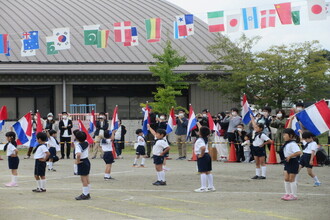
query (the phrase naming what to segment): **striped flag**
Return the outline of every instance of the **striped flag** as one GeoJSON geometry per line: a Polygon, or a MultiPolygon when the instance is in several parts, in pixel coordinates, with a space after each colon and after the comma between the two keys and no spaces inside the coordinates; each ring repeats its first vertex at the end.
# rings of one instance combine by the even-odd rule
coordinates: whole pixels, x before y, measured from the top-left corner
{"type": "Polygon", "coordinates": [[[189,117],[188,121],[187,134],[187,140],[188,138],[191,134],[191,131],[196,128],[197,124],[197,120],[193,109],[190,103],[189,108],[189,117]]]}
{"type": "Polygon", "coordinates": [[[209,32],[218,32],[225,31],[224,22],[224,11],[216,11],[212,12],[208,12],[207,14],[208,18],[208,24],[209,32]]]}
{"type": "Polygon", "coordinates": [[[2,106],[0,110],[0,131],[2,130],[2,126],[5,124],[5,120],[9,119],[8,118],[7,108],[6,106],[2,106]]]}
{"type": "Polygon", "coordinates": [[[258,29],[259,27],[258,17],[257,8],[255,7],[251,7],[247,8],[242,8],[243,21],[244,29],[245,30],[258,29]]]}
{"type": "Polygon", "coordinates": [[[9,45],[8,42],[9,42],[8,39],[8,34],[0,34],[0,54],[7,54],[8,52],[9,45]]]}
{"type": "Polygon", "coordinates": [[[147,103],[145,108],[144,109],[144,115],[142,128],[144,136],[145,135],[149,134],[148,133],[148,126],[147,126],[149,123],[149,115],[150,109],[148,105],[148,103],[147,103]]]}
{"type": "Polygon", "coordinates": [[[152,43],[152,42],[156,42],[160,41],[161,37],[161,18],[150,18],[145,20],[146,29],[147,37],[147,42],[152,43]]]}
{"type": "Polygon", "coordinates": [[[97,48],[106,48],[108,43],[109,33],[110,35],[110,30],[99,30],[97,33],[97,48]]]}
{"type": "Polygon", "coordinates": [[[130,21],[126,21],[124,22],[120,22],[114,23],[114,28],[115,42],[131,42],[132,40],[131,26],[131,22],[130,21]]]}
{"type": "Polygon", "coordinates": [[[117,130],[119,127],[119,123],[118,110],[118,106],[117,104],[114,110],[111,123],[110,127],[110,131],[112,134],[113,130],[117,130]]]}
{"type": "Polygon", "coordinates": [[[172,107],[170,112],[167,125],[166,132],[168,134],[172,132],[174,127],[176,124],[176,119],[174,111],[174,108],[172,107]]]}
{"type": "Polygon", "coordinates": [[[251,120],[251,113],[253,116],[253,114],[248,103],[247,99],[246,94],[243,95],[242,106],[242,120],[244,124],[248,124],[251,120]]]}
{"type": "Polygon", "coordinates": [[[96,130],[95,127],[96,126],[95,113],[94,108],[91,112],[90,116],[90,120],[89,125],[88,133],[92,133],[96,130]]]}
{"type": "Polygon", "coordinates": [[[87,136],[86,140],[89,144],[93,144],[94,142],[93,138],[91,137],[84,125],[80,119],[78,119],[78,124],[80,131],[83,131],[86,135],[87,136]]]}
{"type": "Polygon", "coordinates": [[[18,143],[19,144],[24,144],[28,142],[29,142],[32,137],[32,121],[31,114],[30,112],[25,115],[17,122],[13,125],[13,127],[17,135],[18,143]]]}

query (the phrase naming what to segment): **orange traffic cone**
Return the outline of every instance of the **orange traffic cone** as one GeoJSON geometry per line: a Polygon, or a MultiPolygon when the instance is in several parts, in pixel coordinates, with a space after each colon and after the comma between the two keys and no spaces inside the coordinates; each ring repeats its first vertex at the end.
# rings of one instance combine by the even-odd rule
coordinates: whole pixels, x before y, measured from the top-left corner
{"type": "Polygon", "coordinates": [[[112,144],[112,150],[113,158],[116,159],[117,159],[117,156],[115,146],[113,142],[112,144]]]}
{"type": "Polygon", "coordinates": [[[277,164],[277,161],[275,149],[274,142],[272,141],[269,154],[268,164],[277,164]]]}
{"type": "Polygon", "coordinates": [[[313,161],[313,166],[316,166],[317,168],[318,164],[317,159],[315,154],[314,156],[313,161]]]}
{"type": "Polygon", "coordinates": [[[231,144],[229,156],[229,160],[226,162],[237,162],[236,151],[234,143],[235,142],[231,142],[231,144]]]}
{"type": "Polygon", "coordinates": [[[187,161],[197,161],[197,157],[194,151],[194,148],[192,152],[193,153],[191,159],[187,161]]]}

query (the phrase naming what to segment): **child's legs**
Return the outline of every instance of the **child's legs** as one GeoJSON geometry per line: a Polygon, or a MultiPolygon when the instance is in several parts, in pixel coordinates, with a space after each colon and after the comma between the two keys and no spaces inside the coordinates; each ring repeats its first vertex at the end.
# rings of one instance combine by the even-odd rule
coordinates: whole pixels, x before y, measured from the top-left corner
{"type": "Polygon", "coordinates": [[[18,175],[17,170],[18,169],[13,169],[11,170],[12,174],[12,175],[17,176],[18,175]]]}
{"type": "Polygon", "coordinates": [[[296,174],[290,173],[288,175],[288,182],[295,182],[295,178],[296,174]]]}
{"type": "Polygon", "coordinates": [[[159,172],[163,171],[163,167],[162,169],[163,165],[164,164],[155,164],[155,168],[157,172],[159,172]]]}
{"type": "Polygon", "coordinates": [[[307,171],[308,175],[312,177],[313,179],[315,177],[315,173],[314,175],[312,168],[307,168],[307,171]]]}
{"type": "Polygon", "coordinates": [[[163,166],[166,166],[166,157],[164,157],[163,166]]]}
{"type": "Polygon", "coordinates": [[[260,168],[260,159],[259,161],[260,157],[256,156],[254,156],[254,159],[256,164],[256,168],[260,168]]]}
{"type": "Polygon", "coordinates": [[[45,180],[46,179],[45,176],[40,176],[41,181],[42,180],[45,180]]]}
{"type": "Polygon", "coordinates": [[[40,177],[36,175],[35,174],[35,179],[38,180],[40,180],[40,177]]]}
{"type": "Polygon", "coordinates": [[[87,176],[81,176],[81,181],[83,185],[83,187],[88,187],[89,181],[89,177],[87,176]]]}
{"type": "Polygon", "coordinates": [[[111,168],[112,164],[106,164],[105,168],[105,172],[106,174],[110,174],[111,172],[111,168]]]}
{"type": "Polygon", "coordinates": [[[263,157],[259,157],[259,162],[261,166],[265,166],[265,156],[261,156],[263,157]]]}
{"type": "Polygon", "coordinates": [[[285,169],[283,173],[284,177],[284,180],[287,182],[289,182],[289,175],[285,169]]]}

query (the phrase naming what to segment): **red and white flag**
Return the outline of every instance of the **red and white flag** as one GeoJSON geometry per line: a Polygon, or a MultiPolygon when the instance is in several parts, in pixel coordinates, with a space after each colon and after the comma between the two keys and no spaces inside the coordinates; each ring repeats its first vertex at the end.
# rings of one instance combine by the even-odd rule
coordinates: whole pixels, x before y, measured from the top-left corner
{"type": "Polygon", "coordinates": [[[132,42],[132,36],[131,23],[130,21],[126,21],[124,22],[120,22],[114,23],[114,28],[115,42],[132,42]]]}
{"type": "Polygon", "coordinates": [[[86,140],[89,144],[93,144],[94,140],[93,139],[88,132],[86,128],[80,119],[78,119],[78,124],[80,131],[83,131],[86,135],[87,136],[86,140]]]}
{"type": "Polygon", "coordinates": [[[261,15],[261,29],[267,28],[270,27],[275,27],[276,11],[275,9],[272,9],[268,10],[264,10],[260,11],[261,15]]]}
{"type": "Polygon", "coordinates": [[[241,21],[241,15],[239,14],[233,14],[235,15],[231,15],[227,16],[227,24],[226,29],[227,33],[237,32],[239,29],[241,21]]]}
{"type": "Polygon", "coordinates": [[[287,3],[275,4],[275,7],[280,20],[282,25],[291,24],[292,24],[292,19],[291,6],[291,2],[287,3]]]}
{"type": "Polygon", "coordinates": [[[220,136],[220,131],[216,128],[218,128],[215,124],[210,113],[210,112],[207,113],[209,128],[211,131],[215,131],[218,136],[220,136]]]}
{"type": "Polygon", "coordinates": [[[326,3],[325,0],[308,0],[307,2],[308,8],[308,10],[309,20],[315,21],[313,20],[325,20],[327,17],[326,3]]]}

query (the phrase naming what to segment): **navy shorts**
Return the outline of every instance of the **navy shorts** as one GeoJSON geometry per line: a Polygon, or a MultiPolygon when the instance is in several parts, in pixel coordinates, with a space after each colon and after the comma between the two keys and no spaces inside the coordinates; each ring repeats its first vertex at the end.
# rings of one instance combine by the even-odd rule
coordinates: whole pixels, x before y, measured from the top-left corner
{"type": "Polygon", "coordinates": [[[158,165],[163,164],[164,160],[164,156],[157,156],[155,155],[153,156],[154,164],[158,165]]]}
{"type": "Polygon", "coordinates": [[[299,164],[303,167],[309,168],[313,168],[312,164],[311,166],[310,164],[311,154],[303,153],[303,154],[300,159],[299,162],[299,164]]]}
{"type": "Polygon", "coordinates": [[[265,147],[256,147],[254,146],[251,148],[253,156],[261,157],[266,156],[266,152],[265,147]]]}
{"type": "Polygon", "coordinates": [[[42,161],[41,161],[38,159],[36,159],[35,162],[35,166],[34,175],[39,176],[45,176],[46,164],[46,162],[42,161]]]}
{"type": "Polygon", "coordinates": [[[19,162],[19,158],[18,157],[14,157],[8,156],[8,165],[9,169],[18,169],[19,162]]]}
{"type": "Polygon", "coordinates": [[[198,173],[199,172],[208,172],[212,170],[212,163],[210,155],[207,153],[206,152],[202,158],[197,158],[198,173]]]}
{"type": "Polygon", "coordinates": [[[55,157],[56,155],[56,148],[54,147],[50,147],[49,150],[50,155],[49,158],[51,159],[55,157]]]}
{"type": "Polygon", "coordinates": [[[103,157],[103,159],[106,164],[110,164],[114,163],[114,158],[112,152],[113,151],[105,151],[103,157]]]}
{"type": "Polygon", "coordinates": [[[292,158],[288,161],[290,162],[286,162],[285,160],[284,166],[284,170],[287,171],[288,174],[298,174],[299,167],[299,163],[297,158],[292,158]]]}
{"type": "Polygon", "coordinates": [[[146,155],[145,151],[145,147],[141,145],[138,145],[136,149],[136,155],[146,155]]]}
{"type": "Polygon", "coordinates": [[[84,159],[81,159],[81,164],[80,162],[77,166],[78,170],[78,175],[85,176],[89,175],[90,170],[91,166],[90,162],[88,158],[84,159]]]}

